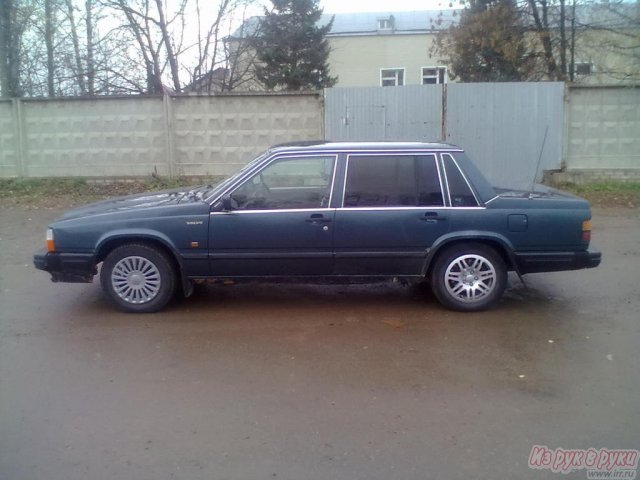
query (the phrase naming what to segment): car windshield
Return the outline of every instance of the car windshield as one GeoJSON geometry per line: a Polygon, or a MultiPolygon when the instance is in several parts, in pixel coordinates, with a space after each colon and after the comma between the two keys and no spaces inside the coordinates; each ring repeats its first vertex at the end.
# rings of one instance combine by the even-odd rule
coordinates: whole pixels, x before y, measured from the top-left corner
{"type": "Polygon", "coordinates": [[[269,152],[270,151],[266,151],[248,163],[238,171],[226,178],[218,184],[211,186],[209,186],[209,190],[206,191],[203,196],[204,199],[208,199],[214,196],[218,193],[223,190],[237,178],[244,173],[263,160],[268,156],[269,152]]]}

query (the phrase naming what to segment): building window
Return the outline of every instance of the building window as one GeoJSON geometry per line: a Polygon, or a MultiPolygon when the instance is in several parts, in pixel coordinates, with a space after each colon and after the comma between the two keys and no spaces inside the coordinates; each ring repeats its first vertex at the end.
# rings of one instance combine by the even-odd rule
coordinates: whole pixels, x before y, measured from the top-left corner
{"type": "Polygon", "coordinates": [[[377,26],[378,30],[383,31],[389,31],[393,29],[393,18],[394,17],[391,16],[383,18],[378,18],[377,22],[377,26]]]}
{"type": "Polygon", "coordinates": [[[593,70],[593,64],[588,62],[576,62],[574,65],[574,69],[575,75],[588,75],[592,74],[593,70]]]}
{"type": "Polygon", "coordinates": [[[438,66],[434,67],[422,67],[422,85],[433,84],[442,84],[447,83],[447,68],[443,66],[438,66]]]}
{"type": "Polygon", "coordinates": [[[397,68],[393,69],[381,69],[381,86],[400,86],[404,85],[404,68],[397,68]]]}

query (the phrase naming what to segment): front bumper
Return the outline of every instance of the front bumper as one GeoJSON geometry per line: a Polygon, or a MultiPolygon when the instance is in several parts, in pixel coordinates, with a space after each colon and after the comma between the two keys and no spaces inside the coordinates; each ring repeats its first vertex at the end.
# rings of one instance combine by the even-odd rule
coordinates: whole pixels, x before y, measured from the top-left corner
{"type": "Polygon", "coordinates": [[[35,268],[49,272],[53,282],[84,283],[90,283],[97,272],[96,266],[94,262],[94,256],[90,254],[47,252],[44,248],[34,255],[33,259],[35,268]]]}
{"type": "Polygon", "coordinates": [[[548,272],[559,271],[574,270],[597,267],[601,262],[601,252],[588,250],[577,252],[530,252],[514,253],[519,272],[523,274],[528,273],[548,272]]]}

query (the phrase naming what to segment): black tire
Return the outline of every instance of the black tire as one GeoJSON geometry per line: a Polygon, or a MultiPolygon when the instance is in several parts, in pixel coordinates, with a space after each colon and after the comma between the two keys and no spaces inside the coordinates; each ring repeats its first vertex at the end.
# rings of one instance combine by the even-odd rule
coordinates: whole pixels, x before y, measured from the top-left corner
{"type": "Polygon", "coordinates": [[[153,246],[142,244],[126,244],[116,248],[108,254],[103,263],[100,275],[102,289],[111,303],[124,312],[143,313],[155,312],[163,308],[171,299],[176,291],[177,277],[173,264],[164,252],[153,246]]]}
{"type": "Polygon", "coordinates": [[[501,297],[506,287],[507,281],[507,268],[501,255],[492,248],[486,245],[474,243],[456,244],[440,253],[435,260],[430,279],[433,293],[441,304],[450,309],[460,311],[478,311],[492,307],[501,297]]]}

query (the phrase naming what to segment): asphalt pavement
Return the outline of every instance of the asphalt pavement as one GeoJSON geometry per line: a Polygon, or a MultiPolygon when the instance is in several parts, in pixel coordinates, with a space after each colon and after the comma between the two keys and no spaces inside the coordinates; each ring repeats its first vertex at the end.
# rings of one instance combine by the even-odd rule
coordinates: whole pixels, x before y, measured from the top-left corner
{"type": "Polygon", "coordinates": [[[492,311],[469,314],[446,311],[422,288],[392,284],[364,286],[245,285],[205,287],[189,300],[177,300],[159,314],[137,315],[115,312],[104,299],[98,284],[53,284],[46,273],[34,270],[30,255],[43,244],[46,224],[62,211],[0,206],[0,480],[115,479],[284,479],[288,480],[478,478],[543,479],[587,478],[584,469],[567,475],[527,467],[533,444],[559,448],[640,448],[640,209],[603,209],[594,211],[593,244],[603,250],[603,264],[597,269],[526,276],[527,289],[513,275],[503,301],[492,311]]]}

